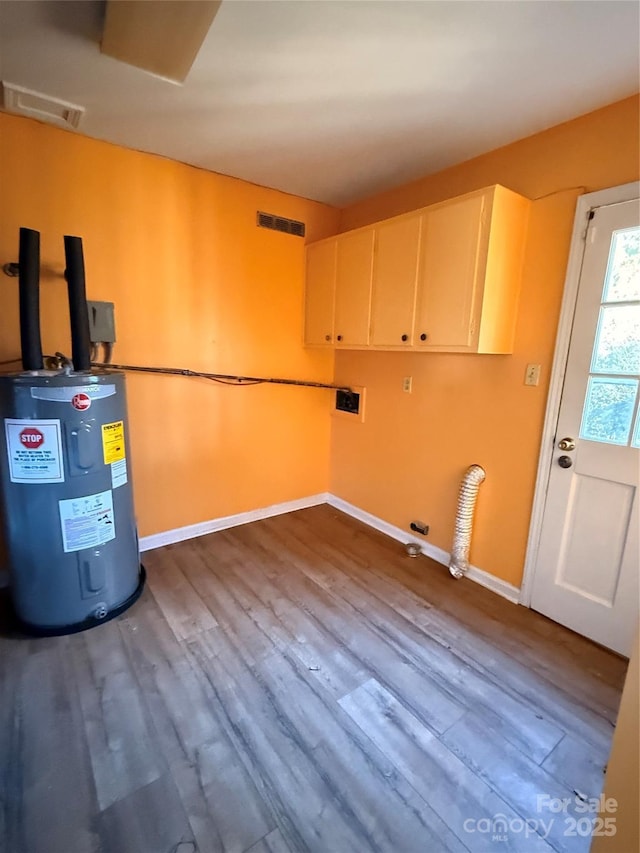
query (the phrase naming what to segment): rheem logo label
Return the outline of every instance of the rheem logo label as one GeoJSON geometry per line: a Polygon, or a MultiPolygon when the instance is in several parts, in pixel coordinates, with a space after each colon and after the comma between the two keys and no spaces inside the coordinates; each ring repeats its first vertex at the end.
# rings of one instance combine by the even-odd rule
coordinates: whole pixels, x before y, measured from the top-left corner
{"type": "Polygon", "coordinates": [[[42,432],[36,428],[29,427],[23,429],[20,433],[20,441],[23,446],[28,449],[37,449],[41,447],[44,442],[44,436],[42,432]]]}
{"type": "Polygon", "coordinates": [[[80,411],[84,411],[88,409],[91,405],[91,398],[85,393],[79,393],[74,395],[71,401],[72,405],[76,410],[80,411]]]}

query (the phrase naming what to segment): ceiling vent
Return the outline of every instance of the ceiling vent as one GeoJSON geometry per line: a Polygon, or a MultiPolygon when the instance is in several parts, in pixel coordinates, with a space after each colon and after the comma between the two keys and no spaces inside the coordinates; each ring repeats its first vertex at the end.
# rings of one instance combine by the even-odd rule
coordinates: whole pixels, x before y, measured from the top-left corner
{"type": "Polygon", "coordinates": [[[305,223],[267,213],[259,211],[257,213],[257,226],[301,237],[305,237],[305,223]]]}
{"type": "Polygon", "coordinates": [[[2,81],[1,85],[2,95],[2,107],[10,112],[53,123],[59,126],[70,128],[77,128],[85,111],[84,108],[44,94],[10,83],[2,81]]]}

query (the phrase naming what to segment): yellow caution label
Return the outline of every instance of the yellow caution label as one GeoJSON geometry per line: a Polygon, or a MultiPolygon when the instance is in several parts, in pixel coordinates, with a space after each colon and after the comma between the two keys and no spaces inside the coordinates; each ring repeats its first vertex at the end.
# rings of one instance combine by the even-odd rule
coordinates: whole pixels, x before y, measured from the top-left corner
{"type": "Polygon", "coordinates": [[[125,450],[124,427],[123,420],[102,425],[102,437],[104,464],[108,465],[125,459],[125,450]]]}

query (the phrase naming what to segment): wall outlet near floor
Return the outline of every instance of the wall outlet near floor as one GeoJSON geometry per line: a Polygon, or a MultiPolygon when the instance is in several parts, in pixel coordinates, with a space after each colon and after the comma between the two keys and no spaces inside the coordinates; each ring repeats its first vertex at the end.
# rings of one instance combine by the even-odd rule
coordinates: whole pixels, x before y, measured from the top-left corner
{"type": "Polygon", "coordinates": [[[412,391],[412,377],[404,377],[403,380],[403,384],[402,386],[403,392],[411,393],[412,391]]]}
{"type": "Polygon", "coordinates": [[[524,384],[530,386],[538,386],[539,382],[541,365],[539,364],[528,364],[526,368],[524,384]]]}

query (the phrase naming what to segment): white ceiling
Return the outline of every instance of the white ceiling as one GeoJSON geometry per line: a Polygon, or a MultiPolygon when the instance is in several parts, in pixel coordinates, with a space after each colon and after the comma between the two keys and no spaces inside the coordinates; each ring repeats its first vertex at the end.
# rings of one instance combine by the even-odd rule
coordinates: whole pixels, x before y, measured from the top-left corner
{"type": "Polygon", "coordinates": [[[89,0],[58,2],[54,0],[1,0],[0,5],[0,78],[87,107],[79,132],[339,206],[440,169],[635,93],[639,87],[639,4],[631,0],[484,0],[433,2],[343,0],[224,0],[185,84],[178,87],[99,53],[103,4],[89,0]]]}

